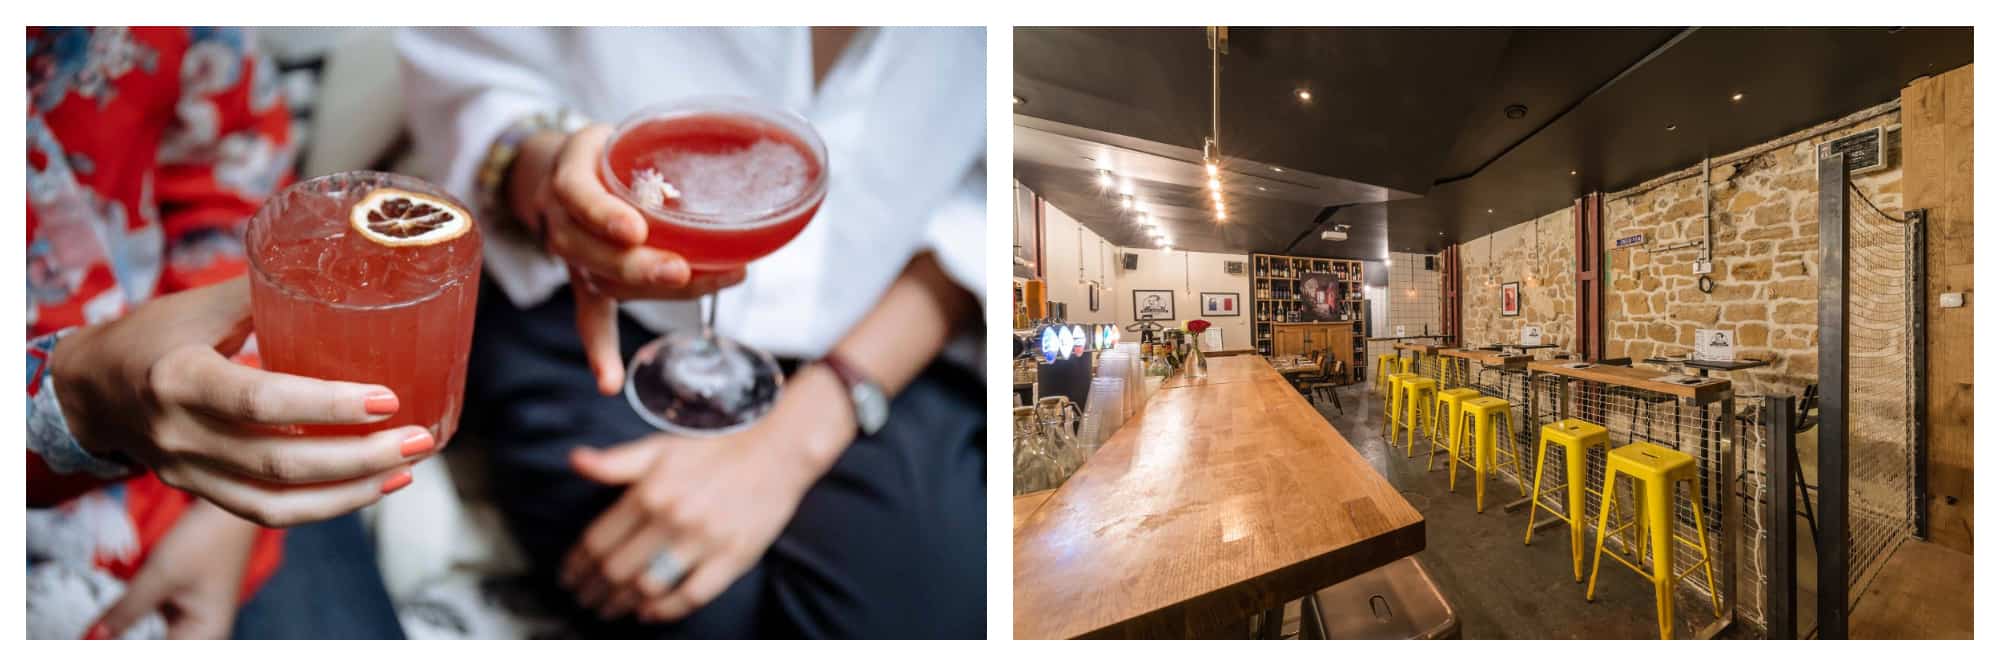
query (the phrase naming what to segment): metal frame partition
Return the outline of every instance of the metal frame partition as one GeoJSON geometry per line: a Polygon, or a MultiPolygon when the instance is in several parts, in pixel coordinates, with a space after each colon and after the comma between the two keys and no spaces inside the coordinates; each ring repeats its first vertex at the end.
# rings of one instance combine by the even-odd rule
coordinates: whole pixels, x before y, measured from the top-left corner
{"type": "Polygon", "coordinates": [[[1844,153],[1833,152],[1830,144],[1822,144],[1818,165],[1819,256],[1820,270],[1818,317],[1819,336],[1820,421],[1818,451],[1820,533],[1817,540],[1817,635],[1824,640],[1847,638],[1848,598],[1848,469],[1847,448],[1849,417],[1847,399],[1848,389],[1846,311],[1849,296],[1847,242],[1849,236],[1846,159],[1844,153]]]}

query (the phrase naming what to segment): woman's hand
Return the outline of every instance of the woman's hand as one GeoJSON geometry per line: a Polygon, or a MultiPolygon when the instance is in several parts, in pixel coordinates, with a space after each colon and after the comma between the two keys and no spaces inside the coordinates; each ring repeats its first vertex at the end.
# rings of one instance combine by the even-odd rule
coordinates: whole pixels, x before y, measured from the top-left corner
{"type": "Polygon", "coordinates": [[[597,167],[612,129],[599,123],[567,135],[553,131],[542,132],[525,141],[509,172],[506,186],[507,201],[518,219],[541,236],[546,250],[568,262],[576,305],[577,325],[602,394],[615,394],[623,385],[623,364],[617,341],[616,300],[689,300],[743,281],[744,270],[694,275],[687,261],[677,253],[645,246],[649,226],[638,210],[604,188],[597,167]]]}
{"type": "Polygon", "coordinates": [[[118,601],[108,608],[84,636],[90,639],[108,639],[123,635],[128,628],[152,612],[159,611],[167,626],[168,639],[226,639],[232,627],[246,565],[258,528],[202,500],[191,504],[165,536],[157,543],[118,601]]]}
{"type": "Polygon", "coordinates": [[[364,424],[382,422],[400,408],[395,394],[383,386],[320,380],[263,371],[229,361],[252,330],[247,279],[238,279],[150,301],[117,320],[77,330],[57,345],[51,362],[63,412],[78,443],[97,456],[122,455],[153,469],[164,482],[207,499],[234,514],[263,525],[282,526],[323,519],[359,509],[408,483],[408,466],[437,448],[427,429],[412,425],[356,437],[286,436],[277,428],[300,424],[364,424]]]}
{"type": "Polygon", "coordinates": [[[659,434],[603,451],[581,448],[572,452],[572,464],[583,476],[607,485],[630,485],[623,497],[591,524],[565,561],[561,580],[585,606],[612,620],[636,611],[642,622],[677,621],[713,600],[760,559],[792,517],[807,489],[826,472],[856,430],[842,385],[825,367],[809,366],[791,380],[774,411],[743,431],[713,438],[681,438],[659,434]],[[664,549],[679,566],[680,580],[662,580],[648,572],[653,559],[664,549]]]}

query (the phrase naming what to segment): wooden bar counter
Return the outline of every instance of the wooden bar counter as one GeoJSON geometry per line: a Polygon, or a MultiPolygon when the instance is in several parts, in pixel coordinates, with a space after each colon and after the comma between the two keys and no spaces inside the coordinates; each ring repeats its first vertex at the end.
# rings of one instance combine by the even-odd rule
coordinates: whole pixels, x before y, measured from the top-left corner
{"type": "Polygon", "coordinates": [[[1014,547],[1014,635],[1022,639],[1095,638],[1245,637],[1250,616],[1420,551],[1425,546],[1424,518],[1301,396],[1259,356],[1210,358],[1207,381],[1168,382],[1073,475],[1016,528],[1014,547]]]}
{"type": "Polygon", "coordinates": [[[1253,381],[1267,372],[1276,372],[1260,357],[1238,356],[1215,357],[1211,355],[1208,359],[1208,370],[1205,377],[1198,378],[1189,376],[1188,369],[1184,368],[1163,381],[1160,388],[1165,389],[1253,381]]]}

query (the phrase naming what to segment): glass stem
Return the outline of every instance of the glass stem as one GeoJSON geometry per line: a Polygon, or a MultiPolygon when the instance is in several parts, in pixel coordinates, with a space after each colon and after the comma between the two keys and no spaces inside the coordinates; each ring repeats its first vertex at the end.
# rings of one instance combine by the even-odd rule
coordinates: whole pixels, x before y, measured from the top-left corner
{"type": "Polygon", "coordinates": [[[707,306],[707,310],[702,329],[702,333],[705,338],[711,339],[715,338],[715,325],[716,313],[719,308],[719,294],[712,293],[702,297],[707,306]]]}

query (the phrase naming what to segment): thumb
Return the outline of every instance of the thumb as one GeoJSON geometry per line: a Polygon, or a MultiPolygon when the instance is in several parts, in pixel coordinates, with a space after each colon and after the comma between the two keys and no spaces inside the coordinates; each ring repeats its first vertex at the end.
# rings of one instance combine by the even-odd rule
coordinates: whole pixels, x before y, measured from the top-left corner
{"type": "Polygon", "coordinates": [[[143,567],[140,573],[130,582],[124,594],[105,611],[86,633],[85,639],[113,639],[121,636],[137,622],[160,607],[167,591],[164,583],[156,582],[157,576],[149,576],[143,567]]]}
{"type": "Polygon", "coordinates": [[[608,485],[626,485],[636,482],[652,467],[660,452],[660,442],[649,438],[619,446],[601,450],[582,447],[571,450],[571,464],[581,476],[598,483],[608,485]]]}

